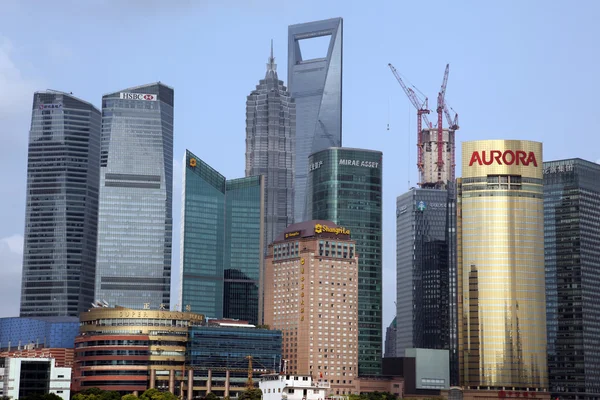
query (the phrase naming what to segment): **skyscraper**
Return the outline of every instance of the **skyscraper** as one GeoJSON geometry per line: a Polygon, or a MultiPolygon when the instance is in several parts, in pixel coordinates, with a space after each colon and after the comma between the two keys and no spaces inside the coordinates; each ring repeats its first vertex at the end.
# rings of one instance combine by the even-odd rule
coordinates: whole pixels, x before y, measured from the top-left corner
{"type": "Polygon", "coordinates": [[[180,304],[184,307],[212,318],[232,318],[245,320],[257,324],[261,319],[260,291],[263,261],[264,225],[264,177],[257,176],[228,180],[188,150],[184,160],[183,202],[181,220],[181,281],[180,304]]]}
{"type": "Polygon", "coordinates": [[[600,329],[597,322],[600,317],[600,297],[598,290],[600,283],[600,165],[580,159],[569,159],[544,162],[544,197],[545,255],[547,311],[549,383],[553,398],[570,399],[591,399],[600,397],[600,329]]]}
{"type": "Polygon", "coordinates": [[[406,348],[449,349],[450,369],[453,381],[457,381],[456,316],[456,263],[455,244],[456,211],[453,190],[417,188],[411,190],[397,198],[396,224],[397,238],[397,282],[396,307],[397,321],[396,356],[404,357],[406,348]]]}
{"type": "Polygon", "coordinates": [[[288,84],[290,92],[296,103],[296,137],[294,183],[295,192],[294,211],[294,221],[299,222],[311,218],[306,212],[308,201],[306,196],[307,190],[308,159],[309,155],[326,148],[342,146],[342,69],[343,21],[341,17],[327,20],[291,25],[288,29],[288,84]],[[303,44],[319,37],[330,38],[326,53],[311,59],[303,57],[303,44]]]}
{"type": "Polygon", "coordinates": [[[159,82],[125,89],[104,95],[102,101],[102,136],[100,161],[101,171],[98,228],[98,243],[95,297],[110,304],[138,309],[144,307],[160,307],[169,308],[172,240],[173,114],[174,100],[173,89],[159,82]]]}
{"type": "Polygon", "coordinates": [[[510,390],[546,390],[548,386],[546,350],[546,317],[544,258],[544,227],[542,157],[542,143],[522,140],[482,140],[462,143],[462,178],[458,181],[457,214],[458,315],[460,373],[461,385],[466,389],[484,388],[497,391],[510,390]]]}
{"type": "Polygon", "coordinates": [[[49,90],[34,93],[32,117],[28,149],[26,214],[20,315],[24,317],[77,316],[88,308],[93,300],[97,227],[101,112],[89,103],[63,92],[49,90]]]}
{"type": "Polygon", "coordinates": [[[314,220],[290,225],[269,247],[265,270],[265,323],[274,329],[281,330],[283,338],[282,356],[287,362],[287,374],[311,375],[325,381],[325,387],[331,387],[329,394],[349,394],[355,392],[357,386],[358,336],[357,321],[358,279],[357,252],[354,241],[350,239],[351,231],[328,221],[314,220]]]}
{"type": "Polygon", "coordinates": [[[295,151],[294,147],[296,124],[295,104],[283,83],[278,78],[272,46],[271,55],[268,62],[266,75],[247,98],[246,107],[246,177],[264,175],[266,192],[265,199],[265,235],[264,252],[268,246],[293,220],[293,180],[295,151]]]}
{"type": "Polygon", "coordinates": [[[358,255],[358,281],[359,370],[359,375],[376,375],[381,373],[382,343],[382,153],[378,151],[346,148],[329,148],[313,154],[309,157],[308,173],[308,189],[307,194],[309,201],[308,212],[312,219],[330,220],[350,230],[352,240],[356,241],[356,248],[358,255]]]}

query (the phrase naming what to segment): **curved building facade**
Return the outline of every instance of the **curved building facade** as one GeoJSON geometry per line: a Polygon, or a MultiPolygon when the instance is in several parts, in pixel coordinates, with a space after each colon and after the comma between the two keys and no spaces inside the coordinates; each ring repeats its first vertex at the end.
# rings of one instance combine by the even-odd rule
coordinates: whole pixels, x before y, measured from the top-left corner
{"type": "Polygon", "coordinates": [[[467,389],[514,390],[546,390],[548,386],[546,352],[543,185],[542,143],[517,140],[486,140],[482,141],[463,142],[462,151],[462,179],[458,179],[457,220],[458,269],[459,349],[461,385],[467,389]]]}
{"type": "Polygon", "coordinates": [[[113,390],[125,393],[141,392],[149,388],[169,389],[173,393],[182,380],[186,379],[183,372],[186,358],[186,348],[190,326],[199,325],[203,322],[204,316],[200,314],[161,310],[139,310],[118,307],[114,308],[96,308],[80,315],[80,334],[75,340],[75,358],[72,377],[72,389],[75,393],[94,386],[104,390],[113,390]]]}

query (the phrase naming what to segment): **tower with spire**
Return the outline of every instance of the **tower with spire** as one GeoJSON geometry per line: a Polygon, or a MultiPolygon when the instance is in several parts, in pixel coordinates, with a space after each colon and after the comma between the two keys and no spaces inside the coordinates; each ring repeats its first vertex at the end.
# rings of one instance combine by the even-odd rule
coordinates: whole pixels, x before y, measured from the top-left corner
{"type": "Polygon", "coordinates": [[[296,114],[295,103],[283,82],[278,79],[277,68],[273,51],[273,42],[271,39],[271,49],[265,76],[247,98],[246,107],[246,135],[245,172],[246,176],[265,175],[265,205],[264,220],[265,226],[264,253],[267,247],[293,220],[295,144],[296,114]]]}

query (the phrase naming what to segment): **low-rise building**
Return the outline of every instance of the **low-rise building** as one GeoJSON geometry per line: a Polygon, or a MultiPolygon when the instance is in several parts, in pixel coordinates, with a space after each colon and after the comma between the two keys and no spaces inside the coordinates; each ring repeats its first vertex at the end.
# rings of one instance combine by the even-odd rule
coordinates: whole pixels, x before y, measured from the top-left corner
{"type": "Polygon", "coordinates": [[[38,357],[0,357],[0,393],[13,399],[20,399],[31,395],[56,394],[64,400],[70,400],[71,367],[58,366],[56,360],[52,358],[38,357]]]}
{"type": "Polygon", "coordinates": [[[259,387],[262,391],[263,395],[263,400],[324,400],[327,395],[327,391],[330,387],[329,382],[323,381],[316,381],[309,375],[284,375],[275,374],[271,375],[264,375],[260,378],[259,387]]]}
{"type": "Polygon", "coordinates": [[[74,348],[74,340],[78,333],[79,329],[79,319],[76,317],[9,317],[5,318],[0,318],[0,349],[11,351],[29,348],[74,348]]]}

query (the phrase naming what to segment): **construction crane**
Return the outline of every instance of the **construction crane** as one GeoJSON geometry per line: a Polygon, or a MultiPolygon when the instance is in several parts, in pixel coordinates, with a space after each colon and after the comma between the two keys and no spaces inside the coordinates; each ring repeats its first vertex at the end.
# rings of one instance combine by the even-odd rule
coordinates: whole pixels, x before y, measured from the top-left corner
{"type": "Polygon", "coordinates": [[[250,355],[249,355],[245,358],[248,359],[248,378],[246,383],[246,387],[249,389],[253,389],[254,387],[253,378],[252,380],[253,375],[253,371],[252,364],[253,357],[250,355]]]}
{"type": "Polygon", "coordinates": [[[445,70],[443,80],[440,91],[438,94],[437,103],[437,108],[436,110],[438,115],[437,130],[437,150],[438,156],[437,163],[438,179],[438,183],[441,183],[442,172],[444,168],[443,153],[443,129],[442,124],[445,102],[445,95],[449,72],[449,64],[447,64],[445,70]]]}
{"type": "Polygon", "coordinates": [[[431,112],[428,108],[428,99],[426,96],[424,101],[421,101],[413,90],[407,87],[394,67],[390,62],[388,65],[392,72],[403,89],[405,93],[417,111],[417,128],[418,132],[417,139],[417,165],[420,175],[420,180],[419,184],[423,183],[424,179],[423,149],[422,124],[422,119],[425,123],[428,129],[431,125],[426,115],[431,112]]]}

